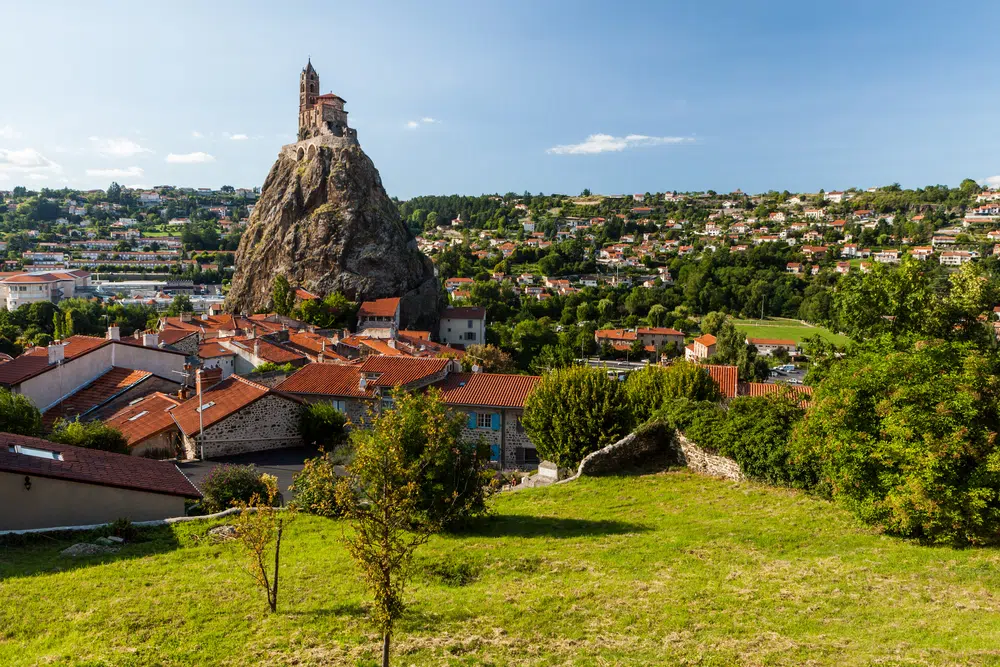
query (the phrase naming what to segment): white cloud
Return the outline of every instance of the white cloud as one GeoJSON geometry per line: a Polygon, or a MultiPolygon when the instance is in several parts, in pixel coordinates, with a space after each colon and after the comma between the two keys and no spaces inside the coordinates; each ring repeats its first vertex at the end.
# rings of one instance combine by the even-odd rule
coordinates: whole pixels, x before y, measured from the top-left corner
{"type": "Polygon", "coordinates": [[[96,177],[103,177],[115,179],[136,178],[143,176],[144,171],[141,167],[135,166],[124,168],[108,168],[104,169],[100,168],[90,169],[86,169],[86,175],[96,177]]]}
{"type": "Polygon", "coordinates": [[[96,151],[100,154],[107,157],[131,157],[143,153],[151,153],[152,151],[127,138],[112,138],[90,137],[96,151]]]}
{"type": "Polygon", "coordinates": [[[985,178],[981,182],[981,184],[986,185],[992,188],[1000,187],[1000,175],[996,175],[985,178]]]}
{"type": "Polygon", "coordinates": [[[421,124],[434,124],[442,122],[431,117],[422,117],[419,121],[413,120],[407,122],[405,126],[409,129],[415,129],[421,126],[421,124]]]}
{"type": "Polygon", "coordinates": [[[17,139],[21,137],[21,133],[15,130],[11,125],[0,126],[0,139],[5,139],[9,140],[13,139],[17,139]]]}
{"type": "Polygon", "coordinates": [[[246,140],[249,138],[247,134],[239,133],[241,134],[234,134],[230,136],[230,139],[236,141],[241,141],[246,140]]]}
{"type": "Polygon", "coordinates": [[[215,161],[215,157],[205,152],[191,152],[193,153],[179,154],[171,153],[167,155],[165,162],[177,164],[189,164],[206,163],[215,161]]]}
{"type": "Polygon", "coordinates": [[[546,153],[555,154],[595,154],[607,152],[619,152],[629,148],[673,144],[693,143],[694,139],[687,137],[658,137],[636,134],[631,134],[624,137],[617,137],[607,134],[591,134],[583,142],[576,144],[560,145],[547,149],[546,153]]]}
{"type": "Polygon", "coordinates": [[[36,180],[47,180],[49,177],[49,175],[42,173],[31,173],[27,175],[27,179],[36,180]]]}
{"type": "Polygon", "coordinates": [[[23,173],[27,174],[38,173],[56,174],[61,172],[61,166],[52,161],[33,148],[27,148],[18,150],[12,150],[0,149],[0,169],[7,173],[23,173]]]}
{"type": "Polygon", "coordinates": [[[193,138],[203,138],[204,135],[200,132],[195,130],[191,133],[193,138]]]}

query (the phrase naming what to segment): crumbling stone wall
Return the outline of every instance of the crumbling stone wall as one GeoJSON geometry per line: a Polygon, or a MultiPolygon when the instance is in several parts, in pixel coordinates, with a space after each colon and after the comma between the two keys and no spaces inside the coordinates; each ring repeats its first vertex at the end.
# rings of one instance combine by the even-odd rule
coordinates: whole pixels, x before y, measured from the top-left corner
{"type": "Polygon", "coordinates": [[[735,460],[710,453],[688,439],[682,434],[678,432],[674,440],[675,451],[679,463],[698,473],[727,479],[735,481],[744,481],[746,478],[740,466],[735,460]]]}
{"type": "Polygon", "coordinates": [[[645,425],[618,441],[586,456],[580,464],[577,475],[595,475],[619,471],[625,468],[644,464],[660,456],[672,454],[673,430],[664,424],[655,423],[645,425]]]}

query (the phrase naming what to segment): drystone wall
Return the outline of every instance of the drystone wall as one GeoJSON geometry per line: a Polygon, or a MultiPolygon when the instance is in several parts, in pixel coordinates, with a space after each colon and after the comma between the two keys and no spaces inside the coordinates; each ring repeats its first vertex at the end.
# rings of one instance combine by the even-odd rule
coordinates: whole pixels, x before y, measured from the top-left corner
{"type": "Polygon", "coordinates": [[[639,429],[616,442],[588,455],[581,461],[577,475],[595,475],[618,471],[626,467],[640,465],[670,450],[672,437],[671,429],[664,424],[652,424],[639,429]]]}
{"type": "Polygon", "coordinates": [[[740,466],[735,460],[710,453],[688,439],[682,434],[677,432],[674,439],[675,452],[679,463],[698,473],[727,479],[735,481],[744,481],[746,478],[740,466]]]}

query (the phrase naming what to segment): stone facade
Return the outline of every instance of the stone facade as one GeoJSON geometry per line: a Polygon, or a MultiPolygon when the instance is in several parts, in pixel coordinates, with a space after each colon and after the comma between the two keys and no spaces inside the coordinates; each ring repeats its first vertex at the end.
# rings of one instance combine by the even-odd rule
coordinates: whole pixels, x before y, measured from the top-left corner
{"type": "Polygon", "coordinates": [[[504,470],[534,468],[538,462],[536,449],[525,432],[520,420],[523,413],[521,409],[478,407],[455,408],[467,417],[461,436],[464,442],[477,442],[482,438],[492,449],[491,460],[504,470]],[[474,414],[478,425],[479,415],[490,415],[490,426],[471,428],[472,418],[474,414]],[[493,428],[493,415],[499,415],[498,429],[493,428]]]}
{"type": "Polygon", "coordinates": [[[678,432],[674,440],[675,444],[675,452],[680,463],[695,472],[740,482],[745,480],[746,478],[739,464],[732,459],[710,453],[689,440],[682,434],[678,432]]]}
{"type": "Polygon", "coordinates": [[[189,458],[203,457],[208,458],[303,445],[299,428],[299,417],[302,405],[288,398],[270,393],[205,429],[202,452],[198,444],[198,432],[183,436],[185,455],[189,458]]]}

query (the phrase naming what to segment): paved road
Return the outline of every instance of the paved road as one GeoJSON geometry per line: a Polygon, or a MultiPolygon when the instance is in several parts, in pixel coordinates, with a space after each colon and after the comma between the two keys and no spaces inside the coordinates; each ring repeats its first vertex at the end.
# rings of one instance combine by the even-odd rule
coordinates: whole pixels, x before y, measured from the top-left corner
{"type": "Polygon", "coordinates": [[[289,448],[225,457],[204,461],[195,461],[179,463],[180,468],[191,480],[194,484],[200,488],[202,482],[214,467],[222,463],[245,464],[254,464],[259,470],[275,476],[278,480],[279,488],[286,500],[290,498],[288,489],[292,482],[294,473],[302,469],[304,460],[315,456],[315,453],[302,448],[289,448]]]}

